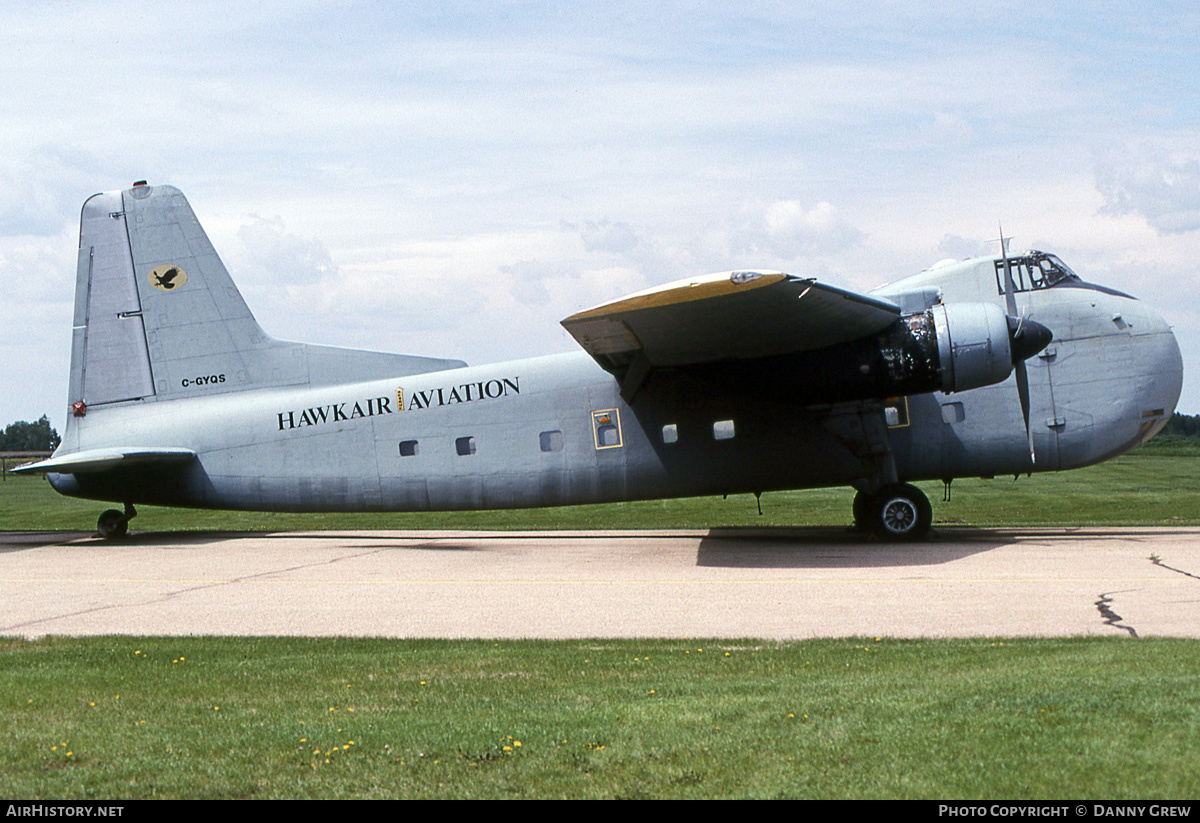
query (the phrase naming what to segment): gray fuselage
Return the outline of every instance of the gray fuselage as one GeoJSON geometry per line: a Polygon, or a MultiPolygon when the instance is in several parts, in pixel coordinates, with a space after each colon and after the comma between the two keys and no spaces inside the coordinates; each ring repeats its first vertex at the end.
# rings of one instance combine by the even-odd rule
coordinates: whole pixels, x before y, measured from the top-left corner
{"type": "MultiPolygon", "coordinates": [[[[1022,314],[1054,331],[1053,343],[1028,361],[1031,419],[1037,461],[1032,466],[1014,379],[956,394],[929,393],[868,403],[795,405],[737,390],[739,370],[754,365],[732,361],[716,384],[683,369],[656,370],[627,402],[616,379],[584,352],[317,387],[259,389],[160,402],[113,403],[72,422],[72,448],[135,446],[150,443],[193,450],[198,457],[186,465],[49,476],[55,488],[66,494],[120,502],[254,510],[454,510],[542,506],[844,485],[870,486],[881,465],[892,460],[899,481],[1070,469],[1094,463],[1135,448],[1159,430],[1175,407],[1183,380],[1179,348],[1166,322],[1143,303],[1111,290],[1076,284],[1019,293],[1016,298],[1022,314]]],[[[943,266],[880,290],[891,294],[934,286],[946,301],[1002,301],[990,259],[943,266]]],[[[804,373],[782,373],[779,381],[804,381],[804,373]]]]}

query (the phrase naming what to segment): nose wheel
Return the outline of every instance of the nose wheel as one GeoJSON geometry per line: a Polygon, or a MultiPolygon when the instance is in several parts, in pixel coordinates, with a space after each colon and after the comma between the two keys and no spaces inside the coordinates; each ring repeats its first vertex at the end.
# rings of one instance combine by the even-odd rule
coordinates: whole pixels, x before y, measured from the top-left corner
{"type": "Polygon", "coordinates": [[[853,508],[856,529],[875,533],[881,540],[895,541],[920,539],[928,533],[932,524],[932,507],[926,495],[918,488],[910,484],[895,484],[884,487],[874,494],[859,491],[855,498],[853,508]]]}
{"type": "Polygon", "coordinates": [[[129,520],[136,516],[136,511],[132,505],[127,503],[123,512],[115,509],[106,510],[98,517],[97,528],[99,536],[104,539],[119,539],[127,534],[129,520]]]}

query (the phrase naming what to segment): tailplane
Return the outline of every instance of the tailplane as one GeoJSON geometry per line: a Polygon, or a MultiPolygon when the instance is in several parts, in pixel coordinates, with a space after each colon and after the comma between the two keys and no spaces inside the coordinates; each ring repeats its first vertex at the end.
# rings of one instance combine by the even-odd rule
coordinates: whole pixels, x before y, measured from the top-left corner
{"type": "Polygon", "coordinates": [[[398,355],[282,341],[268,336],[258,325],[183,194],[173,187],[138,184],[126,191],[97,194],[87,201],[82,210],[71,365],[70,399],[75,416],[97,406],[170,400],[220,393],[289,386],[316,385],[399,376],[464,366],[462,361],[398,355]]]}

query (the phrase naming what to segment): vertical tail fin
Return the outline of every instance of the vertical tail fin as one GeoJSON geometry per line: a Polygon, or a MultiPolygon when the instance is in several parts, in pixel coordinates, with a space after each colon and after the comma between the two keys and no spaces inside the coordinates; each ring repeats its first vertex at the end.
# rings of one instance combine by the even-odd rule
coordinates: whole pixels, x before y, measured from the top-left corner
{"type": "Polygon", "coordinates": [[[138,184],[129,190],[95,195],[82,208],[70,388],[70,404],[81,402],[88,408],[118,403],[160,401],[253,389],[348,382],[460,367],[463,361],[406,356],[279,341],[262,332],[183,194],[173,187],[138,184]]]}

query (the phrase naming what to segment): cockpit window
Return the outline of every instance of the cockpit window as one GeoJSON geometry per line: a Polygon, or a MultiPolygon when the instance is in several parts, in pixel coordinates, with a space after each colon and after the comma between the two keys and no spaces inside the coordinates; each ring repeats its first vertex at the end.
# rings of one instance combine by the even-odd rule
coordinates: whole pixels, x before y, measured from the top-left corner
{"type": "MultiPolygon", "coordinates": [[[[1032,251],[1023,256],[1007,258],[1013,280],[1015,292],[1020,292],[1050,288],[1063,282],[1081,282],[1080,278],[1064,263],[1057,256],[1038,251],[1032,251]]],[[[1004,260],[994,262],[999,295],[1005,293],[1004,260]]]]}

